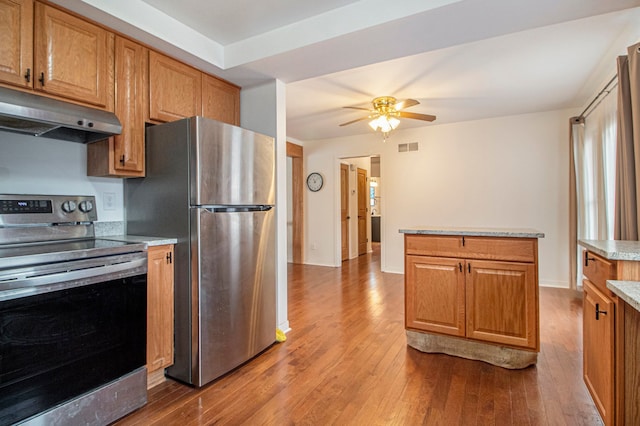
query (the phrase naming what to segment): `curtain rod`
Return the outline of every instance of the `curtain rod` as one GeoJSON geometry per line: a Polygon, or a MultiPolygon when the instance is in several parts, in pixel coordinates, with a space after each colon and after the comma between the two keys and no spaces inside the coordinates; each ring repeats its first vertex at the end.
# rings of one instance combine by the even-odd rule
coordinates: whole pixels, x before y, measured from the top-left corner
{"type": "Polygon", "coordinates": [[[594,103],[601,97],[603,93],[607,92],[608,93],[607,89],[617,78],[617,74],[613,76],[613,77],[594,98],[589,104],[582,112],[582,113],[576,118],[581,119],[586,117],[585,114],[594,103]]]}

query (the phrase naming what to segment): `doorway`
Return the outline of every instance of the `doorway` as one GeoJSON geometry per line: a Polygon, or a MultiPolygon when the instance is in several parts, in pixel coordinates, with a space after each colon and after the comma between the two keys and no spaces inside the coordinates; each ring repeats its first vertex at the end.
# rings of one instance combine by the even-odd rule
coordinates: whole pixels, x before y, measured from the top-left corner
{"type": "MultiPolygon", "coordinates": [[[[371,197],[371,184],[374,178],[370,177],[373,163],[379,164],[379,156],[363,156],[361,157],[349,157],[340,159],[340,202],[338,207],[340,220],[339,234],[341,238],[339,246],[341,261],[353,259],[365,254],[371,253],[375,250],[380,252],[381,246],[380,242],[373,243],[372,236],[372,209],[374,201],[371,197]]],[[[376,188],[378,197],[380,188],[376,188]]],[[[379,211],[379,201],[377,206],[379,211]]]]}
{"type": "Polygon", "coordinates": [[[304,263],[303,250],[304,245],[303,224],[303,202],[304,184],[303,161],[303,147],[299,145],[287,142],[286,147],[287,162],[288,200],[287,225],[288,233],[288,262],[300,264],[304,263]]]}
{"type": "Polygon", "coordinates": [[[341,234],[341,260],[344,261],[349,259],[349,222],[350,218],[349,213],[349,164],[340,163],[340,212],[341,234]]]}

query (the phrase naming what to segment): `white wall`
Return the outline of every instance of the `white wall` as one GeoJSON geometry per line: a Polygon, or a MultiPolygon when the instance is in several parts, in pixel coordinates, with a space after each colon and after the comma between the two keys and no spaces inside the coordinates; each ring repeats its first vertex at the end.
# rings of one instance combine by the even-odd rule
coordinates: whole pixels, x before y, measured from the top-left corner
{"type": "Polygon", "coordinates": [[[123,180],[118,178],[95,178],[86,176],[87,150],[86,145],[72,142],[0,132],[0,193],[62,195],[95,195],[97,212],[99,222],[124,221],[123,198],[123,180]],[[105,193],[115,194],[115,208],[111,210],[104,210],[103,197],[105,193]]]}
{"type": "Polygon", "coordinates": [[[305,260],[311,264],[338,266],[336,252],[339,242],[337,209],[339,205],[339,158],[379,154],[381,158],[381,179],[385,196],[381,214],[385,219],[381,228],[382,256],[382,271],[403,273],[403,238],[398,229],[420,226],[447,226],[533,228],[546,233],[539,243],[540,285],[568,287],[568,120],[576,111],[562,110],[395,131],[385,144],[377,133],[354,137],[305,142],[306,171],[320,171],[325,177],[327,188],[306,198],[305,260]],[[398,153],[397,143],[419,142],[419,151],[398,153]]]}

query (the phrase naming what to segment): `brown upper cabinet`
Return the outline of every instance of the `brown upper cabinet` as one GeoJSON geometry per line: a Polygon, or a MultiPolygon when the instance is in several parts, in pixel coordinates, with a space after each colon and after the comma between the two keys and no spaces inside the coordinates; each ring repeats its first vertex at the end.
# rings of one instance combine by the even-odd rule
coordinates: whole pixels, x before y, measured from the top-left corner
{"type": "Polygon", "coordinates": [[[32,89],[50,95],[62,97],[95,107],[112,111],[114,107],[113,93],[114,83],[113,67],[114,49],[114,34],[98,26],[47,5],[29,0],[0,0],[0,52],[0,82],[25,89],[32,89]]]}
{"type": "Polygon", "coordinates": [[[147,80],[148,70],[148,49],[141,45],[122,37],[116,37],[115,50],[115,74],[117,83],[115,97],[115,112],[122,124],[122,133],[106,140],[93,143],[88,145],[88,153],[87,174],[93,176],[143,177],[145,172],[145,128],[148,88],[147,80]]]}
{"type": "Polygon", "coordinates": [[[140,177],[145,176],[145,122],[160,123],[200,115],[236,125],[240,125],[240,88],[152,50],[134,41],[116,35],[108,29],[52,5],[31,0],[0,0],[0,85],[26,91],[36,91],[51,97],[61,97],[71,101],[115,112],[123,126],[123,134],[88,145],[87,174],[91,176],[140,177]]]}
{"type": "Polygon", "coordinates": [[[203,73],[202,88],[202,116],[238,126],[240,125],[240,88],[209,75],[203,73]]]}
{"type": "Polygon", "coordinates": [[[32,87],[33,75],[33,0],[0,0],[0,82],[15,86],[28,88],[32,87]]]}
{"type": "Polygon", "coordinates": [[[168,122],[198,115],[201,109],[201,83],[202,79],[201,72],[183,63],[154,51],[149,51],[149,105],[150,119],[159,122],[168,122]]]}
{"type": "Polygon", "coordinates": [[[198,115],[235,125],[240,125],[240,88],[210,75],[201,72],[176,60],[151,50],[149,56],[149,78],[150,82],[149,109],[150,120],[157,122],[167,122],[198,115]]]}
{"type": "Polygon", "coordinates": [[[41,3],[35,3],[34,58],[34,88],[44,92],[68,98],[109,110],[113,110],[114,67],[114,34],[98,26],[41,3]]]}

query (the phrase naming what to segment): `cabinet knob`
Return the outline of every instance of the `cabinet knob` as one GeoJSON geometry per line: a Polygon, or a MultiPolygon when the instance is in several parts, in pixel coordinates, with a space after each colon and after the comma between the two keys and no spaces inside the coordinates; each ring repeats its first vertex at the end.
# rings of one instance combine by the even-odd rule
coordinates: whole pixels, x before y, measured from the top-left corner
{"type": "Polygon", "coordinates": [[[598,317],[602,314],[603,315],[607,315],[607,311],[600,310],[599,308],[599,304],[597,303],[596,302],[595,309],[595,319],[597,320],[601,319],[598,317]]]}

